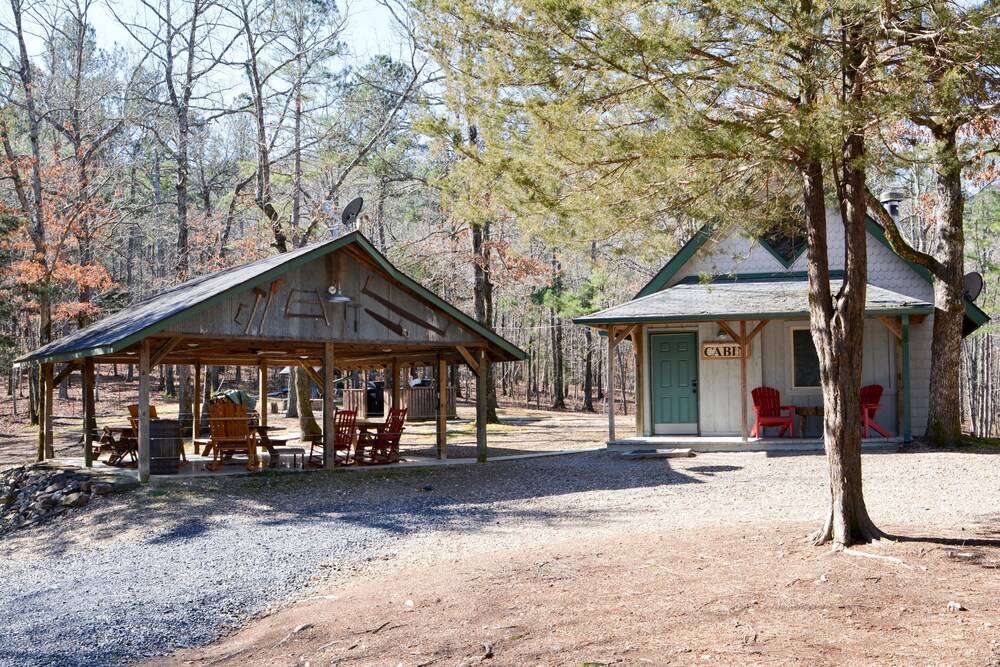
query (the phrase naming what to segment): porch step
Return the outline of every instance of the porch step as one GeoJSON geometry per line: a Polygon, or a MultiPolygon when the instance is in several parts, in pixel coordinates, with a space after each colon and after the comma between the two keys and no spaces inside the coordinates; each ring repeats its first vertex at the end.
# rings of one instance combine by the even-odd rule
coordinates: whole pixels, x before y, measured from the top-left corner
{"type": "Polygon", "coordinates": [[[627,451],[620,454],[624,458],[636,459],[657,458],[682,458],[696,456],[690,448],[674,448],[672,449],[643,449],[627,451]]]}

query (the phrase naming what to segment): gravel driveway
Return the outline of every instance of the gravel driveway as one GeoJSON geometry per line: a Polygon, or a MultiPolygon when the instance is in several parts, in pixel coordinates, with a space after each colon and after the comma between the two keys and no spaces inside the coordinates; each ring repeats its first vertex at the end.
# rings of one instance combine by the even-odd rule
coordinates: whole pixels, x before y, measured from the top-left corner
{"type": "MultiPolygon", "coordinates": [[[[210,641],[227,629],[292,598],[302,597],[357,568],[378,568],[383,559],[426,563],[545,541],[655,529],[672,530],[746,523],[773,526],[789,520],[818,522],[822,513],[826,466],[823,454],[712,453],[689,459],[629,460],[604,452],[472,466],[253,476],[162,482],[123,498],[107,499],[49,525],[0,540],[0,620],[5,636],[0,645],[0,665],[99,665],[123,663],[210,641]]],[[[886,530],[916,535],[934,531],[970,531],[1000,526],[1000,457],[995,454],[919,451],[871,453],[865,456],[866,495],[873,519],[886,530]]]]}

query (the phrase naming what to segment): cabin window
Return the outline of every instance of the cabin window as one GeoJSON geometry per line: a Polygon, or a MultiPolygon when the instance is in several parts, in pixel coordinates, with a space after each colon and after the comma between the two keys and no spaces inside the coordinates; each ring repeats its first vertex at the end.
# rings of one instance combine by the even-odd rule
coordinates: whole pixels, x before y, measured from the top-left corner
{"type": "Polygon", "coordinates": [[[792,354],[793,386],[798,388],[820,387],[820,376],[818,356],[809,329],[792,329],[792,354]]]}

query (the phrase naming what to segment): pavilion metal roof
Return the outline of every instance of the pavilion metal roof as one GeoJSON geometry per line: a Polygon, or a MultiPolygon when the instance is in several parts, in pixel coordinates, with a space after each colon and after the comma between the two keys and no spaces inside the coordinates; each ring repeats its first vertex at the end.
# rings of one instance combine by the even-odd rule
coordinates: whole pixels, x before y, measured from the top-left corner
{"type": "MultiPolygon", "coordinates": [[[[585,316],[575,318],[574,322],[587,325],[651,322],[735,320],[751,320],[808,317],[810,293],[807,280],[793,280],[772,280],[679,284],[661,291],[585,316]]],[[[926,314],[933,313],[933,304],[868,284],[866,294],[866,314],[876,316],[926,314]]],[[[831,290],[835,295],[842,281],[831,281],[831,290]]]]}
{"type": "Polygon", "coordinates": [[[119,352],[141,340],[165,329],[177,321],[189,318],[240,292],[266,283],[274,278],[335,251],[352,246],[363,253],[387,274],[414,294],[487,341],[500,360],[523,360],[528,356],[517,347],[464,313],[398,270],[359,232],[352,232],[338,238],[196,278],[170,288],[18,358],[15,363],[64,361],[119,352]]]}

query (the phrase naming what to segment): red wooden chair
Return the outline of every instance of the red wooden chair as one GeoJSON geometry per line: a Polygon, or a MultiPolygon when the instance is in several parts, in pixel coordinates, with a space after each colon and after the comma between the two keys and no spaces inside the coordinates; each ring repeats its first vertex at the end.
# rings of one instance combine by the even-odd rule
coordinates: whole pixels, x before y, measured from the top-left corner
{"type": "Polygon", "coordinates": [[[794,437],[794,427],[795,405],[781,405],[780,394],[776,389],[769,387],[759,387],[751,391],[754,404],[755,421],[749,437],[762,437],[764,427],[781,427],[779,438],[787,433],[787,437],[794,437]]]}
{"type": "MultiPolygon", "coordinates": [[[[354,434],[357,417],[357,410],[339,410],[335,413],[333,426],[334,434],[334,465],[344,465],[350,462],[350,452],[354,439],[354,434]]],[[[311,466],[323,466],[323,451],[324,447],[323,440],[315,438],[312,440],[308,462],[311,466]]]]}
{"type": "Polygon", "coordinates": [[[399,442],[404,426],[407,409],[390,409],[385,422],[375,433],[360,433],[355,454],[355,461],[360,465],[370,465],[387,464],[399,462],[399,442]]]}
{"type": "Polygon", "coordinates": [[[890,435],[875,419],[876,412],[881,408],[880,401],[884,388],[880,385],[868,385],[861,388],[860,395],[860,407],[862,419],[863,437],[870,437],[870,429],[873,429],[885,437],[890,437],[890,435]]]}

